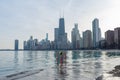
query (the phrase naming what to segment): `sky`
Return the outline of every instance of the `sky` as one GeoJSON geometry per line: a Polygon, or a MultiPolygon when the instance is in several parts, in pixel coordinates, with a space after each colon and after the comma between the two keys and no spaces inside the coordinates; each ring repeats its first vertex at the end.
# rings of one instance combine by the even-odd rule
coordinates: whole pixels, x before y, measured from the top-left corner
{"type": "Polygon", "coordinates": [[[82,32],[86,30],[92,30],[92,21],[94,18],[98,18],[100,23],[101,33],[102,31],[102,37],[104,37],[104,32],[108,30],[115,30],[113,29],[120,26],[120,0],[0,0],[0,49],[14,49],[14,40],[17,39],[19,40],[19,47],[22,48],[23,48],[23,42],[24,40],[28,40],[30,36],[33,36],[33,38],[37,38],[40,42],[41,39],[45,39],[47,33],[49,34],[49,38],[50,40],[54,40],[54,28],[57,28],[59,24],[59,19],[60,17],[64,17],[65,21],[65,29],[68,34],[68,38],[71,42],[71,31],[74,26],[75,23],[78,23],[79,29],[81,35],[82,37],[82,32]]]}

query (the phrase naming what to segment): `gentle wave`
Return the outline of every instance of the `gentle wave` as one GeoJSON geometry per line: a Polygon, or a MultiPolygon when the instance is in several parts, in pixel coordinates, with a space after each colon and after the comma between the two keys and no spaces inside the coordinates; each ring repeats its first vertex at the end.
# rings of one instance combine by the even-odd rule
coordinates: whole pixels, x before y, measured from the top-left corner
{"type": "Polygon", "coordinates": [[[38,69],[40,70],[35,70],[25,71],[13,74],[6,76],[0,78],[0,80],[13,80],[22,78],[36,74],[44,70],[45,69],[38,69]]]}

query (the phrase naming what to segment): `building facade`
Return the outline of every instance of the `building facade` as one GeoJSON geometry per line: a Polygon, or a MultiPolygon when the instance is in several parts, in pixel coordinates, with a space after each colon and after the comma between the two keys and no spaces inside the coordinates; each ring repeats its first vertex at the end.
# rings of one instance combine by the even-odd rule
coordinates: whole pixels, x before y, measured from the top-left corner
{"type": "Polygon", "coordinates": [[[19,50],[19,40],[15,40],[15,45],[14,49],[17,50],[19,50]]]}
{"type": "Polygon", "coordinates": [[[120,49],[120,27],[116,28],[114,30],[114,39],[116,48],[120,49]]]}
{"type": "Polygon", "coordinates": [[[92,23],[92,27],[93,37],[92,35],[93,39],[93,46],[94,48],[98,48],[99,46],[99,42],[101,39],[101,29],[99,27],[99,20],[96,18],[95,18],[92,23]]]}
{"type": "Polygon", "coordinates": [[[72,49],[80,49],[80,45],[81,47],[80,42],[80,36],[78,28],[78,24],[75,24],[75,26],[72,30],[71,35],[72,47],[72,49]]]}
{"type": "Polygon", "coordinates": [[[114,31],[113,30],[109,30],[105,32],[106,47],[109,48],[114,48],[114,31]]]}
{"type": "Polygon", "coordinates": [[[91,49],[92,47],[92,34],[90,30],[87,30],[83,32],[83,48],[86,49],[91,49]]]}
{"type": "Polygon", "coordinates": [[[55,32],[54,30],[55,34],[54,32],[55,36],[55,40],[54,38],[55,44],[55,48],[58,49],[68,49],[68,42],[67,37],[67,33],[65,33],[65,23],[64,18],[60,18],[59,21],[59,28],[55,28],[55,32]]]}

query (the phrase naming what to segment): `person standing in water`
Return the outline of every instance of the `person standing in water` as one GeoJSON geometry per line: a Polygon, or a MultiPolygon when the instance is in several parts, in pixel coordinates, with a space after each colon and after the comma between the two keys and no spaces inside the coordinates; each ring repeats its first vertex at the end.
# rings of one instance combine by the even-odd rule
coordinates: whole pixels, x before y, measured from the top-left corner
{"type": "Polygon", "coordinates": [[[66,64],[66,53],[62,52],[60,52],[60,65],[63,66],[61,65],[66,64]]]}
{"type": "Polygon", "coordinates": [[[64,62],[63,58],[64,60],[63,52],[60,52],[60,64],[62,67],[63,64],[63,60],[64,62]]]}
{"type": "Polygon", "coordinates": [[[66,54],[63,52],[58,52],[57,51],[56,56],[57,65],[62,66],[64,63],[66,59],[66,54]]]}

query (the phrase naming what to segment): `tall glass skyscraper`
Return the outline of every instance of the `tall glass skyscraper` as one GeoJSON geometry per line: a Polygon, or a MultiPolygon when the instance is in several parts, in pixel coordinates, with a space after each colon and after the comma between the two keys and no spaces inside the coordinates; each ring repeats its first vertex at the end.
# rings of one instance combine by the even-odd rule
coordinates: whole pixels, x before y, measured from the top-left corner
{"type": "Polygon", "coordinates": [[[101,31],[99,27],[99,20],[96,18],[95,18],[92,23],[93,36],[93,46],[94,48],[98,48],[99,46],[99,42],[101,39],[101,31]]]}
{"type": "Polygon", "coordinates": [[[19,49],[19,41],[17,40],[15,40],[15,45],[14,49],[17,50],[19,49]]]}
{"type": "Polygon", "coordinates": [[[83,32],[83,48],[87,49],[91,49],[92,45],[92,38],[91,31],[89,30],[87,30],[83,32]]]}
{"type": "Polygon", "coordinates": [[[72,47],[74,49],[80,49],[80,36],[78,28],[78,24],[76,23],[74,28],[72,30],[71,35],[72,47]]]}
{"type": "Polygon", "coordinates": [[[60,18],[59,21],[59,28],[55,28],[55,32],[54,30],[55,34],[55,44],[57,49],[67,49],[67,33],[65,33],[65,23],[64,18],[60,18]]]}
{"type": "Polygon", "coordinates": [[[65,35],[65,27],[64,18],[60,18],[59,21],[59,35],[65,35]]]}

